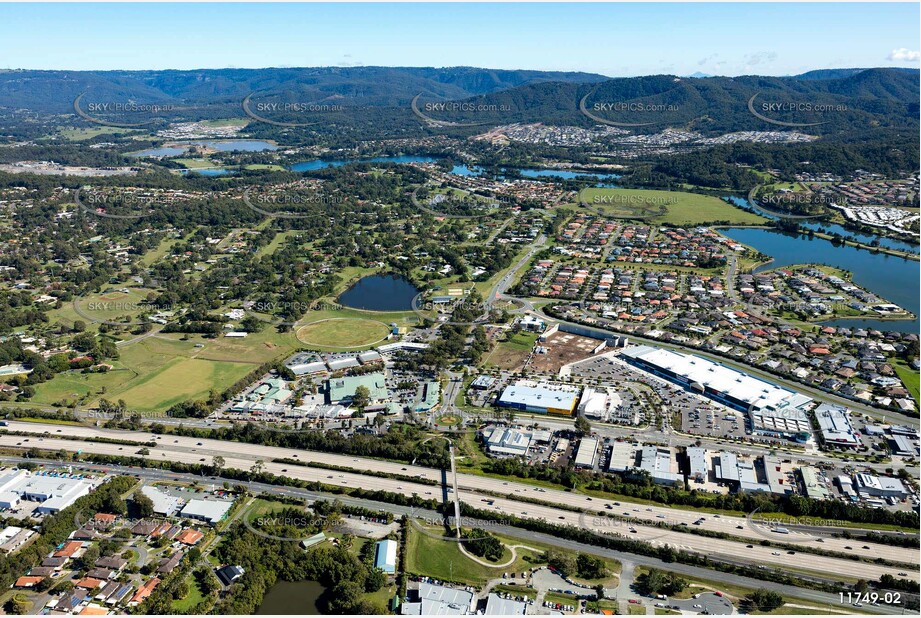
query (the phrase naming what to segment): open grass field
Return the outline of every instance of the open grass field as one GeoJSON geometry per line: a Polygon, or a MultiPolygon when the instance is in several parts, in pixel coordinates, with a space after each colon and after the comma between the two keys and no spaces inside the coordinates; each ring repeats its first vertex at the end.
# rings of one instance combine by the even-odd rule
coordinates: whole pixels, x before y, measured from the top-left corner
{"type": "Polygon", "coordinates": [[[119,286],[119,290],[113,289],[77,299],[76,303],[71,301],[63,303],[59,309],[54,309],[48,313],[49,322],[53,323],[58,320],[69,326],[75,321],[83,321],[89,330],[96,330],[98,321],[131,321],[136,319],[143,309],[141,304],[152,290],[135,287],[125,287],[119,286]],[[125,288],[127,292],[118,291],[125,288]]]}
{"type": "Polygon", "coordinates": [[[212,389],[219,391],[237,381],[255,367],[247,364],[209,361],[184,358],[174,358],[157,371],[141,376],[124,385],[124,390],[110,394],[111,398],[124,399],[130,408],[145,411],[163,411],[180,402],[205,398],[212,389]]]}
{"type": "Polygon", "coordinates": [[[58,134],[68,140],[73,141],[81,141],[91,139],[101,135],[120,134],[139,132],[137,129],[131,129],[107,126],[98,126],[87,128],[63,128],[59,129],[58,134]]]}
{"type": "Polygon", "coordinates": [[[516,369],[522,366],[530,353],[535,341],[537,340],[537,335],[532,333],[519,333],[514,335],[507,341],[500,341],[484,361],[485,365],[494,366],[501,369],[516,369]]]}
{"type": "Polygon", "coordinates": [[[244,169],[248,170],[257,171],[262,170],[281,171],[285,171],[285,168],[283,166],[274,164],[252,164],[244,166],[244,169]]]}
{"type": "Polygon", "coordinates": [[[179,401],[206,397],[211,389],[222,391],[264,361],[278,356],[277,348],[263,352],[253,340],[251,349],[234,349],[238,341],[208,340],[204,348],[196,348],[194,339],[182,342],[179,335],[167,336],[159,335],[147,338],[120,349],[120,358],[112,362],[114,369],[106,373],[83,374],[78,372],[60,374],[50,381],[36,385],[35,403],[53,405],[64,402],[80,401],[85,405],[92,405],[101,397],[113,400],[124,399],[131,408],[145,412],[162,412],[179,401]],[[220,358],[216,360],[198,357],[210,352],[220,358]],[[262,352],[262,357],[253,354],[252,349],[262,352]],[[214,350],[209,350],[209,344],[214,346],[214,350]]]}
{"type": "Polygon", "coordinates": [[[188,592],[185,597],[181,599],[177,599],[172,602],[172,609],[179,613],[187,612],[188,611],[203,601],[205,597],[198,584],[197,578],[192,573],[185,579],[188,586],[188,592]]]}
{"type": "Polygon", "coordinates": [[[202,158],[178,158],[173,160],[188,169],[192,169],[211,168],[217,166],[214,162],[208,159],[202,158]]]}
{"type": "Polygon", "coordinates": [[[718,222],[725,222],[732,225],[756,225],[766,223],[766,219],[758,215],[741,210],[715,197],[684,192],[656,190],[597,188],[588,188],[581,193],[582,201],[594,210],[600,210],[611,217],[646,219],[655,224],[692,225],[700,225],[718,222]]]}
{"type": "Polygon", "coordinates": [[[299,328],[297,332],[297,339],[308,346],[316,346],[326,348],[359,348],[368,346],[383,340],[389,332],[388,326],[384,323],[369,319],[361,318],[333,318],[310,323],[299,328]]]}
{"type": "MultiPolygon", "coordinates": [[[[413,526],[409,526],[408,531],[406,570],[412,573],[431,576],[439,579],[473,585],[482,585],[491,578],[501,576],[503,572],[524,570],[537,563],[526,561],[525,556],[537,561],[537,556],[530,552],[519,550],[517,559],[510,565],[502,568],[493,568],[476,563],[461,552],[457,542],[432,537],[422,533],[413,526]]],[[[441,528],[431,528],[433,535],[439,535],[443,533],[441,528]]],[[[507,550],[499,564],[503,564],[510,557],[507,550]]],[[[521,543],[526,541],[515,541],[521,543]]]]}
{"type": "Polygon", "coordinates": [[[919,401],[919,371],[913,369],[903,360],[899,359],[892,362],[892,366],[896,373],[910,393],[915,401],[919,401]]]}

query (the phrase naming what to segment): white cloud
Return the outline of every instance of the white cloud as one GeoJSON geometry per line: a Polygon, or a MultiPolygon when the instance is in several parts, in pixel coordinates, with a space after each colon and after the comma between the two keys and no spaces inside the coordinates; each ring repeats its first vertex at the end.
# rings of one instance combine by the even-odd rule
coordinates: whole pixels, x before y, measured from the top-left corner
{"type": "Polygon", "coordinates": [[[913,51],[906,48],[898,48],[891,51],[887,58],[889,61],[912,62],[918,62],[921,58],[921,52],[917,51],[913,51]]]}
{"type": "Polygon", "coordinates": [[[745,65],[750,67],[765,63],[770,63],[777,59],[778,55],[774,52],[759,52],[747,55],[744,57],[745,65]]]}

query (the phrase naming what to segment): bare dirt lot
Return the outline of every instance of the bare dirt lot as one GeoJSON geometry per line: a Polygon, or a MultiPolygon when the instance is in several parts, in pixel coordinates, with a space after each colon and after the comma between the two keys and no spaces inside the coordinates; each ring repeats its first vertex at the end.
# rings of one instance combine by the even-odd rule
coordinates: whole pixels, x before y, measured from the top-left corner
{"type": "Polygon", "coordinates": [[[562,332],[557,332],[549,337],[547,341],[539,344],[547,351],[542,354],[534,354],[528,366],[529,371],[543,372],[556,374],[562,366],[592,355],[592,351],[602,342],[600,340],[562,332]]]}

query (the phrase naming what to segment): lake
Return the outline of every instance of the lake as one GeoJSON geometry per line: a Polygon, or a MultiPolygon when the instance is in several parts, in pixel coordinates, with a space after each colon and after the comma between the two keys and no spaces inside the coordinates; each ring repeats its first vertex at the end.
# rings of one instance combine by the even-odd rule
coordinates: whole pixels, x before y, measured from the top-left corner
{"type": "Polygon", "coordinates": [[[313,171],[330,167],[338,167],[354,163],[393,163],[397,164],[418,163],[434,163],[438,160],[431,157],[408,155],[401,156],[388,156],[360,159],[327,160],[321,159],[295,163],[290,167],[291,171],[300,172],[313,171]]]}
{"type": "Polygon", "coordinates": [[[265,594],[262,603],[254,615],[321,615],[316,603],[326,589],[319,583],[312,581],[289,582],[280,580],[265,594]]]}
{"type": "MultiPolygon", "coordinates": [[[[576,179],[586,177],[596,177],[602,181],[595,186],[602,187],[617,188],[610,182],[621,177],[620,175],[611,173],[597,173],[578,171],[551,169],[513,168],[502,168],[505,169],[516,169],[519,175],[523,178],[538,179],[545,178],[576,179]]],[[[461,176],[479,176],[484,172],[483,168],[475,166],[471,167],[464,165],[453,166],[452,173],[461,176]]]]}
{"type": "MultiPolygon", "coordinates": [[[[348,159],[334,160],[322,159],[306,161],[295,163],[290,166],[291,171],[300,172],[313,171],[330,167],[338,167],[354,163],[393,163],[397,164],[420,163],[436,163],[437,159],[425,156],[408,155],[388,156],[360,159],[348,159]]],[[[596,173],[551,169],[511,168],[504,169],[516,169],[521,177],[534,179],[549,178],[574,179],[594,176],[605,182],[598,183],[598,187],[615,187],[610,182],[621,177],[616,174],[596,173]]],[[[483,173],[483,169],[477,166],[455,165],[450,173],[461,176],[477,176],[483,173]]]]}
{"type": "MultiPolygon", "coordinates": [[[[759,267],[756,271],[809,263],[825,264],[851,271],[856,284],[910,311],[917,317],[921,312],[919,300],[919,262],[848,246],[836,246],[827,240],[794,234],[790,234],[771,229],[747,228],[729,228],[720,231],[727,236],[772,257],[774,261],[767,265],[759,267]]],[[[856,327],[903,332],[919,332],[919,319],[891,321],[849,318],[831,321],[824,323],[833,326],[856,327]]]]}
{"type": "Polygon", "coordinates": [[[184,169],[179,172],[183,174],[195,173],[204,176],[216,176],[233,175],[237,173],[236,171],[219,168],[194,168],[192,169],[184,169]]]}
{"type": "Polygon", "coordinates": [[[338,302],[343,305],[352,308],[377,311],[407,311],[412,310],[412,301],[420,292],[414,285],[401,276],[393,274],[386,275],[373,275],[364,277],[354,284],[338,298],[338,302]]]}
{"type": "MultiPolygon", "coordinates": [[[[823,230],[829,234],[839,234],[843,237],[851,237],[863,243],[868,244],[875,240],[879,242],[879,246],[896,250],[919,253],[919,245],[914,245],[898,240],[876,235],[863,233],[847,229],[841,225],[806,219],[799,219],[795,220],[802,228],[817,231],[823,230]]],[[[728,200],[739,206],[751,208],[766,218],[776,220],[780,218],[742,197],[736,196],[726,196],[728,200]]]]}

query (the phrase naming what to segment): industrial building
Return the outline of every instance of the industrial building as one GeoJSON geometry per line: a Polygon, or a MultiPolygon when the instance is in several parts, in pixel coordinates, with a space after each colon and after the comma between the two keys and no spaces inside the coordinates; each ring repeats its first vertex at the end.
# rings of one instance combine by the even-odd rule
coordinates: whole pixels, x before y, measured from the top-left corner
{"type": "Polygon", "coordinates": [[[620,357],[626,362],[652,374],[679,385],[691,392],[699,393],[733,409],[749,414],[754,432],[781,437],[807,440],[810,426],[803,409],[813,401],[810,397],[779,386],[709,360],[695,356],[649,346],[642,345],[628,348],[620,353],[620,357]],[[797,435],[806,432],[807,436],[797,435]]]}
{"type": "Polygon", "coordinates": [[[623,473],[636,467],[636,447],[632,444],[628,442],[613,442],[607,472],[623,473]]]}
{"type": "Polygon", "coordinates": [[[519,384],[507,386],[496,402],[499,407],[506,407],[526,412],[572,416],[579,398],[578,390],[571,387],[550,387],[543,385],[531,386],[519,384]]]}
{"type": "Polygon", "coordinates": [[[322,373],[326,371],[326,364],[315,353],[303,352],[294,355],[285,362],[286,366],[297,376],[309,375],[322,373]]]}
{"type": "Polygon", "coordinates": [[[787,481],[779,458],[768,456],[759,457],[753,460],[741,459],[734,453],[721,450],[715,458],[714,471],[717,480],[728,484],[735,490],[739,492],[760,492],[778,494],[784,494],[793,493],[794,489],[787,481]]]}
{"type": "Polygon", "coordinates": [[[81,497],[88,494],[93,486],[93,482],[65,475],[40,472],[34,474],[26,470],[15,469],[0,476],[0,508],[5,509],[15,508],[21,501],[40,502],[35,512],[39,514],[55,513],[68,507],[81,497]]]}
{"type": "Polygon", "coordinates": [[[889,445],[891,450],[894,455],[905,457],[913,457],[917,456],[919,450],[909,438],[903,435],[897,434],[893,434],[889,440],[889,445]]]}
{"type": "Polygon", "coordinates": [[[233,502],[229,501],[221,501],[202,499],[193,499],[183,508],[180,514],[183,517],[204,521],[212,525],[222,520],[232,507],[233,502]]]}
{"type": "Polygon", "coordinates": [[[766,482],[771,493],[783,495],[784,494],[790,494],[794,493],[794,487],[787,481],[787,477],[782,468],[782,463],[780,458],[772,456],[762,456],[760,459],[763,465],[766,482]]]}
{"type": "Polygon", "coordinates": [[[574,460],[574,466],[577,468],[594,469],[597,454],[598,442],[597,438],[583,437],[580,442],[574,460]]]}
{"type": "Polygon", "coordinates": [[[153,513],[165,516],[172,516],[180,510],[185,503],[185,501],[166,492],[156,487],[148,485],[141,486],[141,492],[151,500],[153,505],[153,513]]]}
{"type": "Polygon", "coordinates": [[[805,495],[810,498],[816,500],[826,500],[830,498],[831,494],[819,471],[815,468],[810,466],[800,467],[799,471],[802,481],[805,495]]]}
{"type": "Polygon", "coordinates": [[[861,495],[882,498],[890,498],[902,499],[908,496],[909,494],[901,480],[891,477],[884,477],[861,473],[855,475],[856,489],[861,495]]]}
{"type": "Polygon", "coordinates": [[[510,598],[503,598],[495,593],[488,593],[486,605],[483,615],[496,615],[501,616],[522,615],[526,614],[527,604],[510,598]]]}
{"type": "Polygon", "coordinates": [[[532,440],[532,434],[514,428],[496,427],[491,427],[483,430],[483,437],[488,453],[494,456],[502,457],[525,456],[532,440]]]}
{"type": "Polygon", "coordinates": [[[388,398],[388,392],[385,385],[385,376],[381,373],[377,372],[358,376],[351,376],[328,380],[327,387],[331,404],[342,404],[351,402],[358,387],[363,386],[368,388],[370,403],[379,402],[388,398]]]}
{"type": "Polygon", "coordinates": [[[699,447],[687,447],[686,452],[689,468],[688,480],[702,483],[708,481],[708,476],[709,468],[706,449],[699,447]]]}
{"type": "Polygon", "coordinates": [[[375,549],[375,558],[374,567],[380,569],[385,573],[390,574],[394,574],[396,569],[397,551],[397,544],[395,540],[386,539],[377,542],[375,549]]]}
{"type": "Polygon", "coordinates": [[[815,410],[815,415],[819,426],[822,439],[826,445],[851,448],[857,448],[861,444],[850,421],[847,409],[842,406],[824,403],[815,410]]]}
{"type": "Polygon", "coordinates": [[[673,449],[652,445],[644,445],[641,450],[639,469],[646,472],[654,482],[659,484],[676,485],[684,482],[683,475],[677,470],[677,463],[673,449]]]}
{"type": "Polygon", "coordinates": [[[423,581],[418,583],[418,588],[408,590],[408,599],[401,607],[402,615],[422,615],[426,616],[447,615],[469,615],[475,612],[475,594],[467,590],[432,584],[423,581]]]}

